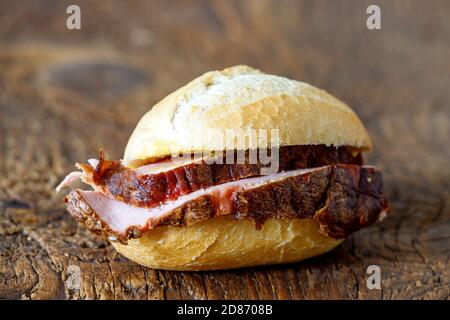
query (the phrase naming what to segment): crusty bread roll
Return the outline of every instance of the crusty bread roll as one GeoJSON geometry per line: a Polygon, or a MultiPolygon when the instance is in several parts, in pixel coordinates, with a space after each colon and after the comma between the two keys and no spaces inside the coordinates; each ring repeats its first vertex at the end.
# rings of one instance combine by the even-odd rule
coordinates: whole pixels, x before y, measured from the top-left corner
{"type": "MultiPolygon", "coordinates": [[[[235,66],[219,71],[207,72],[169,95],[155,106],[141,119],[128,142],[124,156],[124,162],[129,165],[138,164],[143,160],[166,156],[174,151],[185,152],[233,149],[235,145],[228,145],[207,135],[207,129],[279,129],[280,145],[296,145],[319,144],[339,146],[346,145],[368,150],[372,148],[371,141],[363,125],[355,113],[344,103],[324,91],[305,83],[278,76],[266,74],[247,66],[235,66]],[[193,150],[192,141],[198,142],[202,142],[193,150]]],[[[299,261],[329,251],[341,243],[343,239],[334,239],[320,232],[317,221],[310,219],[271,219],[258,231],[249,220],[236,220],[226,216],[211,219],[191,226],[175,227],[159,227],[144,234],[142,238],[132,239],[127,244],[113,243],[118,252],[138,263],[149,267],[176,270],[202,270],[225,269],[299,261]]],[[[250,145],[251,141],[246,141],[245,148],[258,148],[260,145],[250,145]]]]}
{"type": "MultiPolygon", "coordinates": [[[[338,146],[347,145],[371,150],[371,141],[363,125],[355,113],[345,104],[324,91],[305,83],[278,76],[266,74],[247,66],[235,66],[221,71],[207,72],[169,95],[155,106],[141,119],[128,142],[124,156],[125,163],[131,166],[145,159],[161,157],[171,154],[173,151],[180,152],[233,149],[235,145],[223,141],[208,133],[208,129],[214,130],[279,129],[280,145],[296,145],[321,144],[338,146]],[[193,141],[196,145],[196,150],[192,150],[193,141]]],[[[246,140],[244,149],[260,147],[246,140]]]]}
{"type": "Polygon", "coordinates": [[[334,248],[341,243],[344,239],[334,239],[319,232],[319,224],[314,219],[271,219],[266,222],[261,230],[257,230],[250,220],[235,220],[228,215],[207,220],[193,225],[180,227],[169,226],[156,228],[145,234],[142,238],[128,240],[128,244],[112,243],[117,251],[126,257],[142,265],[153,268],[172,270],[182,270],[187,271],[229,269],[260,265],[287,263],[298,261],[324,253],[334,248]]]}
{"type": "MultiPolygon", "coordinates": [[[[294,262],[324,253],[338,246],[347,235],[373,223],[384,216],[390,208],[382,193],[381,173],[366,169],[361,170],[362,162],[360,151],[370,150],[372,146],[368,133],[355,113],[345,104],[329,94],[308,84],[261,72],[246,66],[236,66],[220,71],[208,72],[168,96],[156,105],[141,119],[129,140],[119,172],[112,180],[115,200],[108,198],[113,194],[105,191],[105,185],[95,185],[106,169],[119,167],[119,161],[104,161],[102,153],[97,164],[79,166],[84,172],[72,173],[61,184],[79,177],[94,188],[98,194],[84,199],[77,190],[66,198],[70,214],[96,233],[106,235],[119,253],[140,264],[153,268],[175,270],[211,270],[294,262]],[[136,167],[167,157],[174,153],[186,153],[222,150],[236,150],[236,141],[221,140],[209,134],[211,130],[279,129],[280,146],[325,145],[352,149],[361,158],[361,162],[346,164],[337,171],[335,162],[326,165],[329,169],[314,177],[306,174],[300,175],[295,184],[278,182],[279,172],[249,190],[239,189],[240,175],[237,183],[223,192],[225,183],[219,181],[210,197],[203,199],[202,205],[175,204],[180,198],[169,201],[170,212],[161,212],[167,203],[161,202],[153,209],[133,207],[133,203],[122,204],[126,196],[137,194],[137,199],[148,199],[140,192],[153,183],[168,184],[185,178],[148,178],[148,185],[133,184],[136,167]],[[104,209],[101,215],[96,214],[90,202],[101,198],[105,205],[93,207],[104,209]],[[266,212],[272,213],[259,230],[258,219],[266,212]],[[123,229],[127,232],[123,242],[114,242],[121,238],[117,232],[123,229]],[[274,199],[259,205],[253,195],[260,199],[274,199]],[[119,222],[133,216],[129,224],[119,222]],[[129,188],[122,193],[118,192],[125,186],[129,188]],[[328,181],[321,186],[317,181],[328,181]],[[117,229],[108,229],[108,223],[117,229]],[[124,168],[131,170],[126,176],[124,168]],[[142,216],[146,217],[144,221],[138,220],[142,216]],[[252,196],[243,196],[244,191],[252,196]],[[305,214],[309,207],[311,214],[305,214]],[[235,210],[239,202],[239,211],[235,210]]],[[[242,149],[265,149],[268,145],[247,139],[242,149]]]]}

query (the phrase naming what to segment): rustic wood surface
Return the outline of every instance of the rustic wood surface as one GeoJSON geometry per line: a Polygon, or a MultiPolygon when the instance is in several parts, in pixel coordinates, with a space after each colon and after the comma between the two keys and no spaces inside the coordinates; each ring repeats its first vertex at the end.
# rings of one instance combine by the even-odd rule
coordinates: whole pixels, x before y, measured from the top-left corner
{"type": "Polygon", "coordinates": [[[70,31],[65,28],[66,8],[72,1],[26,1],[0,0],[0,298],[15,299],[364,299],[448,299],[450,294],[450,168],[450,1],[217,1],[76,1],[82,9],[82,31],[70,31]],[[392,214],[381,223],[353,235],[333,252],[301,263],[233,271],[188,273],[151,270],[133,263],[120,256],[105,242],[91,235],[68,216],[61,195],[52,190],[73,167],[74,162],[95,156],[102,146],[111,158],[120,158],[128,137],[139,119],[149,107],[170,92],[203,72],[241,63],[248,64],[269,72],[304,80],[327,90],[350,104],[362,118],[373,138],[376,148],[365,159],[384,170],[386,191],[393,207],[392,214]],[[370,31],[366,28],[366,8],[371,3],[379,4],[382,11],[382,30],[370,31]],[[366,268],[373,264],[381,266],[382,290],[368,290],[366,268]],[[81,289],[71,289],[67,282],[69,266],[78,266],[81,271],[81,289]]]}

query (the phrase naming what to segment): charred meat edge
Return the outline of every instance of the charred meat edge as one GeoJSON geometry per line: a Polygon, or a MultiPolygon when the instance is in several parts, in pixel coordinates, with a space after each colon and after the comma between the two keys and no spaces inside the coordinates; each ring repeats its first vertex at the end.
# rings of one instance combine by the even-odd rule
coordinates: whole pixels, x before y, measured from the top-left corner
{"type": "MultiPolygon", "coordinates": [[[[389,205],[383,194],[381,172],[372,167],[363,167],[355,165],[333,165],[319,168],[309,172],[285,178],[279,181],[269,182],[257,187],[235,191],[231,193],[232,207],[232,214],[235,219],[250,219],[259,230],[268,218],[284,219],[301,218],[312,218],[319,222],[321,232],[336,239],[345,238],[350,234],[374,223],[389,211],[389,205]]],[[[70,214],[94,233],[110,240],[126,243],[128,239],[141,237],[144,232],[157,227],[169,225],[180,227],[193,224],[220,215],[219,204],[212,194],[205,194],[187,202],[156,219],[149,220],[148,224],[142,228],[138,226],[130,226],[124,234],[120,234],[110,229],[99,217],[84,199],[78,190],[73,190],[66,198],[67,207],[70,214]]]]}
{"type": "MultiPolygon", "coordinates": [[[[118,161],[106,160],[101,151],[98,164],[95,169],[87,164],[81,164],[82,169],[91,175],[92,182],[98,190],[110,197],[135,206],[151,208],[189,193],[216,185],[260,175],[261,164],[221,164],[191,163],[162,172],[153,174],[137,175],[135,171],[124,166],[118,161]]],[[[282,146],[279,151],[279,172],[307,168],[312,168],[336,164],[353,164],[362,165],[362,157],[359,149],[347,146],[337,147],[328,147],[324,145],[307,145],[305,146],[282,146]]],[[[248,162],[248,152],[245,160],[248,162]]]]}

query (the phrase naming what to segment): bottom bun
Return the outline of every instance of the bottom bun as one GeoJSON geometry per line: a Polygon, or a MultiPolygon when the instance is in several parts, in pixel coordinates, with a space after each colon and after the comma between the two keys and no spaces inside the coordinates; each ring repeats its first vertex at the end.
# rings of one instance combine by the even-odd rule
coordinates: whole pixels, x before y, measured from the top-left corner
{"type": "Polygon", "coordinates": [[[344,239],[334,239],[319,232],[319,225],[314,219],[271,219],[265,222],[261,230],[255,229],[253,223],[247,220],[236,220],[229,216],[223,216],[204,221],[193,225],[180,227],[169,226],[159,227],[144,234],[141,238],[128,240],[128,244],[112,243],[117,251],[132,261],[151,268],[184,271],[229,269],[261,265],[287,263],[294,262],[322,254],[334,248],[341,243],[344,239]]]}

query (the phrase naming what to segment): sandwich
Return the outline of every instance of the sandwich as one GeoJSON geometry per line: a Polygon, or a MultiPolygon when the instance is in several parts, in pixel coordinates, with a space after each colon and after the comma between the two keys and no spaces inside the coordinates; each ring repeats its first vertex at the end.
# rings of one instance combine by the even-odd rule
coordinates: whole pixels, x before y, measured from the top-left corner
{"type": "Polygon", "coordinates": [[[346,237],[383,219],[389,211],[389,204],[383,192],[382,173],[374,167],[363,164],[363,153],[372,149],[371,140],[361,121],[350,107],[324,91],[305,83],[265,73],[247,66],[235,66],[219,71],[207,72],[169,95],[150,109],[140,120],[130,138],[122,160],[108,160],[102,150],[97,158],[75,164],[78,170],[68,174],[58,187],[57,192],[79,180],[90,186],[90,190],[74,189],[64,198],[70,215],[95,234],[109,241],[119,253],[137,263],[152,268],[172,270],[213,270],[295,262],[325,253],[342,243],[346,237]]]}

